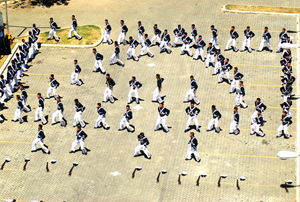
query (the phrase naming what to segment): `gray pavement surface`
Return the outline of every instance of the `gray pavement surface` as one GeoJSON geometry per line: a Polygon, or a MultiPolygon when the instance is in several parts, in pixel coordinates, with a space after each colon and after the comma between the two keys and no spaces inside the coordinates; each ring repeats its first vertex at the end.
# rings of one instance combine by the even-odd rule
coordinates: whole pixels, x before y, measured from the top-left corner
{"type": "MultiPolygon", "coordinates": [[[[137,21],[141,20],[151,38],[153,34],[153,24],[157,23],[161,30],[168,29],[170,33],[179,23],[190,33],[190,24],[195,23],[199,33],[207,43],[211,37],[210,25],[214,24],[219,33],[219,46],[223,51],[229,36],[230,26],[234,25],[241,36],[236,44],[241,48],[243,31],[249,24],[256,35],[251,43],[253,48],[257,50],[264,27],[268,26],[272,36],[271,42],[273,53],[265,52],[259,53],[223,52],[224,56],[245,75],[244,80],[246,92],[245,102],[250,106],[246,109],[239,109],[241,120],[239,127],[242,132],[237,136],[229,134],[229,126],[233,118],[233,108],[235,104],[235,94],[229,94],[230,87],[227,83],[217,84],[217,76],[212,76],[213,70],[200,61],[195,61],[186,55],[180,57],[180,47],[172,48],[173,52],[169,55],[165,53],[160,54],[157,46],[151,47],[154,57],[141,57],[139,62],[125,59],[128,46],[121,45],[121,58],[125,63],[125,67],[115,65],[109,67],[109,60],[114,50],[113,46],[102,44],[96,48],[104,55],[103,66],[115,81],[114,95],[118,100],[113,104],[107,103],[102,105],[107,112],[106,122],[111,126],[110,130],[98,129],[93,128],[97,118],[96,103],[102,101],[105,87],[105,76],[98,73],[92,73],[94,62],[94,56],[91,49],[40,48],[40,52],[30,64],[30,69],[22,79],[29,95],[28,103],[34,111],[22,114],[28,116],[28,122],[21,125],[10,121],[16,108],[16,100],[12,99],[7,104],[8,109],[1,111],[8,120],[0,126],[1,159],[8,157],[12,159],[0,173],[0,200],[14,198],[25,201],[35,200],[52,201],[216,201],[296,201],[296,188],[289,188],[289,195],[281,186],[285,180],[292,179],[296,184],[296,160],[281,161],[275,156],[279,150],[296,151],[297,135],[297,101],[293,100],[293,107],[292,111],[294,124],[289,127],[291,139],[276,138],[277,128],[280,124],[281,112],[279,104],[283,102],[279,89],[281,85],[280,78],[282,74],[279,62],[281,55],[276,53],[279,32],[282,27],[296,31],[296,18],[283,16],[223,14],[220,8],[228,1],[219,1],[213,6],[206,2],[192,1],[186,2],[136,1],[71,1],[68,6],[56,6],[49,8],[37,7],[33,9],[10,9],[11,24],[30,26],[34,21],[39,26],[48,26],[48,20],[51,15],[62,28],[70,25],[70,14],[75,14],[80,24],[95,24],[104,27],[104,19],[108,18],[113,29],[111,37],[116,41],[120,31],[119,19],[124,19],[129,31],[127,38],[131,35],[137,39],[137,21]],[[36,137],[38,124],[33,122],[37,102],[36,93],[41,92],[44,97],[50,84],[48,77],[53,72],[60,83],[58,93],[62,98],[65,108],[64,116],[69,123],[66,128],[55,125],[47,124],[44,128],[46,136],[45,142],[51,151],[50,156],[41,152],[31,153],[31,143],[36,137]],[[185,161],[189,133],[184,133],[187,116],[183,110],[190,104],[182,103],[190,86],[189,75],[194,75],[199,87],[197,94],[201,102],[199,106],[201,112],[198,117],[202,132],[195,134],[199,142],[198,151],[202,159],[200,163],[193,161],[185,161]],[[76,130],[72,125],[75,110],[73,101],[76,97],[86,108],[82,118],[89,123],[84,130],[88,135],[85,144],[90,151],[87,156],[83,156],[80,151],[73,154],[68,153],[75,138],[76,130]],[[129,89],[128,82],[134,75],[144,86],[138,91],[142,100],[140,104],[141,109],[135,108],[137,103],[132,103],[133,117],[132,124],[137,130],[133,133],[118,131],[119,123],[125,111],[129,89]],[[172,111],[166,121],[171,131],[167,134],[162,131],[154,132],[158,104],[151,102],[156,83],[155,76],[158,72],[164,79],[161,96],[165,96],[165,106],[172,111]],[[269,107],[263,114],[266,123],[263,129],[267,135],[263,138],[250,135],[251,116],[254,111],[254,101],[258,96],[269,107]],[[148,148],[153,157],[149,160],[142,156],[133,158],[134,149],[138,144],[136,136],[143,131],[151,143],[148,148]],[[212,116],[210,107],[214,103],[223,115],[220,123],[221,133],[206,132],[207,125],[212,116]],[[74,70],[73,59],[78,60],[82,70],[80,77],[85,84],[79,87],[70,84],[70,76],[74,70]],[[240,183],[241,191],[235,188],[236,177],[246,176],[246,181],[240,183]],[[228,174],[228,179],[222,179],[221,188],[216,187],[219,174],[228,174]],[[208,176],[200,181],[200,187],[195,186],[197,178],[202,171],[208,176]],[[189,174],[181,179],[182,185],[177,185],[178,173],[185,171],[189,174]],[[57,163],[49,166],[50,172],[45,172],[46,161],[56,159],[57,163]],[[142,170],[136,173],[135,179],[130,179],[135,166],[143,166],[142,170]],[[157,173],[164,168],[169,172],[160,176],[160,183],[156,183],[157,173]],[[31,158],[26,172],[22,171],[25,157],[31,158]],[[74,160],[80,164],[73,169],[72,177],[67,176],[74,160]],[[113,176],[116,171],[121,175],[113,176]]],[[[50,119],[57,106],[53,98],[45,101],[45,113],[50,119]]],[[[300,7],[294,1],[272,1],[263,5],[300,7]]],[[[293,67],[296,75],[297,69],[297,52],[293,50],[293,67]]],[[[13,28],[11,32],[16,36],[20,30],[13,28]]],[[[294,43],[297,43],[296,35],[292,34],[294,43]]],[[[253,5],[260,5],[260,1],[254,1],[253,5]]],[[[139,45],[136,51],[137,56],[141,49],[139,45]]],[[[175,38],[171,32],[171,42],[175,38]]],[[[294,93],[298,92],[295,85],[294,93]]]]}

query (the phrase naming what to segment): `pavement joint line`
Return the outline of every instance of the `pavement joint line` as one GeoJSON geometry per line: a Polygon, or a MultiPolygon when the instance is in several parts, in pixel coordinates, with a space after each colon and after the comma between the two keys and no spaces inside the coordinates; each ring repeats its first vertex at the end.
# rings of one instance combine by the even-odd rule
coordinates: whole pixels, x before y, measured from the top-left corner
{"type": "MultiPolygon", "coordinates": [[[[50,74],[46,74],[32,73],[26,73],[28,72],[24,73],[24,74],[36,76],[36,75],[41,76],[41,75],[44,76],[42,75],[46,76],[50,76],[50,74]]],[[[71,77],[71,75],[59,75],[55,74],[55,77],[71,77]]]]}
{"type": "Polygon", "coordinates": [[[233,156],[246,157],[261,158],[265,158],[278,159],[278,157],[274,156],[267,156],[251,155],[235,154],[228,154],[224,153],[226,154],[222,153],[224,154],[220,153],[212,153],[202,152],[198,152],[201,154],[213,155],[224,156],[233,156]]]}
{"type": "MultiPolygon", "coordinates": [[[[205,105],[210,105],[225,106],[235,106],[237,105],[223,104],[217,104],[205,103],[205,105]]],[[[267,106],[267,108],[276,109],[283,109],[280,107],[273,107],[267,106]]],[[[248,107],[255,108],[255,106],[249,105],[248,106],[248,107]]],[[[296,108],[289,108],[292,109],[298,109],[296,108]]]]}
{"type": "Polygon", "coordinates": [[[23,142],[9,141],[0,141],[0,143],[6,143],[19,144],[32,144],[32,142],[23,142]]]}
{"type": "MultiPolygon", "coordinates": [[[[273,187],[280,188],[280,186],[278,185],[269,185],[255,184],[248,184],[244,183],[240,186],[262,186],[273,187]]],[[[215,181],[217,182],[211,181],[200,181],[202,180],[198,181],[202,183],[216,184],[219,182],[215,181]]],[[[225,184],[236,185],[236,181],[235,183],[226,182],[222,181],[222,184],[225,184]]]]}
{"type": "MultiPolygon", "coordinates": [[[[297,26],[296,24],[297,34],[297,44],[299,47],[300,43],[300,31],[299,26],[300,20],[300,16],[299,14],[291,13],[285,13],[265,12],[245,11],[241,11],[227,10],[226,7],[227,4],[225,4],[222,9],[223,9],[223,12],[233,13],[252,14],[258,14],[275,15],[294,16],[296,16],[297,20],[297,26]]],[[[298,155],[300,152],[300,145],[299,147],[300,141],[300,128],[299,126],[300,122],[299,117],[300,119],[300,110],[299,108],[300,102],[299,98],[297,101],[298,110],[297,111],[297,142],[296,146],[298,155]]],[[[296,184],[299,184],[300,182],[300,160],[298,156],[296,166],[296,184]]],[[[299,86],[300,72],[299,68],[300,66],[299,57],[300,59],[300,51],[298,48],[297,50],[297,55],[298,59],[297,64],[297,77],[298,75],[297,82],[297,86],[299,86]]],[[[296,189],[296,202],[299,202],[300,200],[299,186],[297,186],[296,189]]],[[[299,92],[299,88],[297,88],[297,93],[299,96],[300,90],[299,92]]]]}
{"type": "MultiPolygon", "coordinates": [[[[244,83],[245,86],[253,86],[268,87],[282,87],[282,85],[267,85],[253,84],[246,84],[244,83]]],[[[210,82],[208,83],[215,84],[220,84],[217,82],[210,82]]],[[[291,86],[295,89],[298,87],[296,86],[291,86]]]]}
{"type": "Polygon", "coordinates": [[[16,169],[4,168],[3,171],[15,171],[28,172],[39,172],[35,170],[28,170],[24,171],[21,169],[16,169]]]}

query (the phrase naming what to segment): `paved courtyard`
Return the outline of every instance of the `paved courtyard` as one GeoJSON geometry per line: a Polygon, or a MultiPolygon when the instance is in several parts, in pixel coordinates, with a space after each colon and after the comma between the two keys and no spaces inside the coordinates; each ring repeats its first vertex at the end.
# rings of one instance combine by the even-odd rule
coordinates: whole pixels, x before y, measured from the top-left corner
{"type": "MultiPolygon", "coordinates": [[[[28,122],[22,124],[11,122],[16,108],[16,99],[10,99],[2,113],[9,120],[0,125],[0,160],[8,156],[11,160],[0,173],[0,200],[14,198],[18,201],[42,200],[47,201],[281,201],[296,201],[296,187],[291,187],[288,194],[282,186],[285,180],[291,179],[296,184],[296,160],[281,161],[275,156],[279,150],[297,151],[297,100],[293,100],[292,113],[294,122],[289,128],[291,139],[276,138],[278,127],[281,123],[281,109],[279,104],[283,102],[280,92],[282,71],[279,62],[282,54],[276,53],[280,30],[284,27],[288,30],[296,30],[297,19],[293,17],[245,14],[223,14],[221,8],[227,1],[219,2],[213,7],[207,3],[196,1],[182,2],[176,1],[167,3],[160,1],[100,1],[85,2],[89,10],[80,13],[78,9],[85,4],[72,0],[67,7],[59,6],[20,10],[10,10],[12,18],[11,23],[15,25],[25,24],[29,26],[35,21],[31,18],[21,19],[26,12],[37,11],[32,13],[40,26],[48,26],[48,17],[53,16],[62,28],[70,25],[70,15],[75,12],[79,24],[94,24],[104,27],[104,19],[108,18],[113,29],[111,37],[116,40],[120,31],[119,19],[123,19],[130,30],[127,37],[131,35],[137,39],[137,21],[141,20],[149,36],[153,36],[153,24],[157,23],[161,30],[168,29],[173,43],[174,37],[173,31],[180,23],[190,34],[193,22],[207,44],[211,38],[210,25],[214,24],[219,34],[219,46],[223,51],[229,36],[230,27],[234,24],[240,36],[237,43],[240,49],[243,38],[243,31],[248,24],[256,35],[251,42],[253,48],[257,50],[264,27],[268,26],[272,37],[271,42],[273,53],[265,51],[261,53],[223,52],[224,56],[230,58],[230,63],[242,73],[246,92],[245,101],[250,107],[246,109],[239,109],[241,133],[237,136],[229,134],[229,126],[233,118],[233,108],[235,104],[235,94],[229,94],[230,86],[225,82],[217,84],[217,76],[212,76],[213,68],[205,68],[205,63],[194,60],[186,55],[180,56],[180,47],[172,48],[173,52],[169,55],[165,53],[160,54],[157,46],[150,47],[155,57],[142,56],[139,62],[125,59],[128,46],[121,45],[121,58],[126,66],[109,66],[109,60],[114,50],[113,46],[102,44],[95,48],[104,56],[103,66],[116,82],[113,94],[118,99],[114,104],[106,103],[102,105],[107,112],[106,122],[110,125],[110,130],[93,129],[97,118],[96,103],[102,102],[105,85],[105,76],[99,73],[93,73],[94,57],[91,49],[79,49],[42,47],[22,81],[27,88],[29,96],[27,103],[32,107],[33,111],[22,115],[27,117],[28,122]],[[46,137],[45,142],[51,151],[50,156],[41,152],[31,153],[31,143],[36,138],[38,123],[34,123],[34,113],[37,106],[36,93],[41,92],[45,98],[50,83],[48,78],[52,72],[60,83],[58,90],[65,108],[64,116],[68,122],[67,128],[49,124],[44,127],[46,137]],[[194,131],[199,142],[198,151],[203,160],[199,163],[193,160],[185,161],[189,138],[189,133],[184,133],[187,116],[184,110],[189,104],[183,103],[186,93],[190,87],[189,75],[194,75],[199,85],[197,95],[201,103],[198,107],[202,110],[198,117],[201,133],[194,131]],[[69,154],[76,132],[72,125],[75,112],[74,100],[76,97],[86,108],[82,117],[88,124],[84,131],[89,135],[84,144],[90,151],[86,157],[79,151],[74,154],[69,154]],[[136,132],[118,131],[120,121],[125,111],[131,76],[135,76],[143,85],[138,94],[142,100],[139,105],[132,103],[133,119],[131,124],[135,126],[136,132]],[[156,83],[155,76],[158,72],[164,79],[161,95],[164,96],[165,105],[171,112],[167,120],[170,132],[154,131],[158,104],[151,102],[156,83]],[[266,123],[262,129],[266,134],[264,138],[250,135],[251,116],[254,111],[254,101],[259,96],[268,108],[263,114],[266,123]],[[151,142],[148,148],[153,157],[149,160],[142,156],[134,158],[134,148],[138,145],[137,136],[142,130],[151,142]],[[210,107],[213,103],[223,115],[219,125],[223,130],[218,134],[214,132],[205,132],[212,115],[210,107]],[[84,83],[81,87],[70,85],[70,76],[74,70],[73,59],[78,60],[82,70],[80,77],[84,83]],[[245,176],[247,181],[240,182],[241,191],[236,188],[236,177],[245,176]],[[163,169],[169,170],[167,174],[160,176],[160,183],[155,183],[158,172],[163,169]],[[181,178],[182,185],[178,185],[178,172],[187,171],[187,176],[181,178]],[[199,187],[195,186],[199,173],[206,173],[207,177],[201,179],[199,187]],[[228,174],[227,178],[222,180],[220,188],[216,187],[220,174],[228,174]],[[49,164],[50,173],[45,170],[46,162],[56,158],[57,164],[49,164]],[[135,174],[135,179],[130,178],[136,165],[144,168],[135,174]],[[71,178],[68,174],[74,160],[80,164],[74,168],[71,178]],[[22,171],[25,158],[30,158],[26,172],[22,171]],[[44,15],[37,15],[43,11],[44,15]]],[[[49,116],[49,122],[56,108],[56,102],[53,98],[45,101],[45,115],[49,116]]],[[[297,52],[292,50],[294,75],[298,79],[297,52]]],[[[294,43],[298,43],[296,34],[292,34],[294,43]]],[[[271,6],[280,6],[279,1],[274,1],[271,6]]],[[[293,94],[297,94],[297,87],[295,83],[293,94]]],[[[135,52],[139,55],[141,49],[140,45],[135,52]]],[[[12,28],[16,36],[20,30],[12,28]]],[[[234,74],[230,71],[230,79],[234,74]]]]}

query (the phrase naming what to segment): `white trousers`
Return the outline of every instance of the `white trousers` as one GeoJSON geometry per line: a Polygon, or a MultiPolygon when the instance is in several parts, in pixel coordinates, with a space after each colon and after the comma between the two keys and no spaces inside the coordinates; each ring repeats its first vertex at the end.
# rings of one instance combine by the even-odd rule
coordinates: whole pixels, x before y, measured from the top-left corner
{"type": "MultiPolygon", "coordinates": [[[[191,35],[190,37],[192,40],[193,43],[194,41],[195,46],[197,42],[196,39],[196,35],[195,37],[191,35]]],[[[191,48],[192,44],[192,43],[189,45],[191,48]]]]}
{"type": "Polygon", "coordinates": [[[103,126],[105,128],[111,127],[105,122],[106,115],[100,115],[102,116],[99,115],[96,121],[95,127],[98,127],[101,121],[103,126]]]}
{"type": "Polygon", "coordinates": [[[37,35],[36,35],[36,40],[34,44],[35,47],[38,52],[39,50],[38,44],[38,40],[39,36],[37,35]]]}
{"type": "Polygon", "coordinates": [[[43,110],[44,111],[42,107],[38,107],[36,110],[35,115],[35,120],[37,120],[41,119],[42,123],[45,124],[47,123],[47,121],[44,116],[43,114],[43,110]]]}
{"type": "Polygon", "coordinates": [[[143,150],[144,153],[147,157],[148,158],[152,157],[151,156],[151,155],[147,149],[148,148],[143,145],[138,145],[135,149],[135,155],[138,155],[140,150],[143,150]]]}
{"type": "Polygon", "coordinates": [[[243,107],[247,107],[247,105],[243,100],[243,96],[241,94],[237,94],[236,98],[235,102],[236,100],[236,105],[238,106],[242,105],[243,107]]]}
{"type": "Polygon", "coordinates": [[[1,103],[3,103],[5,98],[4,97],[4,93],[6,98],[6,99],[10,99],[10,95],[9,94],[6,86],[2,89],[3,91],[2,99],[1,103]]]}
{"type": "Polygon", "coordinates": [[[161,52],[163,47],[165,46],[165,48],[166,48],[168,53],[172,52],[171,51],[169,47],[169,43],[166,41],[162,41],[160,42],[159,51],[161,52]]]}
{"type": "Polygon", "coordinates": [[[21,66],[20,70],[17,71],[17,79],[20,80],[21,78],[21,77],[25,76],[23,74],[23,70],[21,66]]]}
{"type": "Polygon", "coordinates": [[[130,103],[131,102],[132,94],[135,93],[136,101],[137,105],[139,103],[139,99],[138,90],[137,88],[135,89],[134,90],[132,86],[131,88],[128,95],[128,103],[130,103]]]}
{"type": "Polygon", "coordinates": [[[245,37],[244,41],[243,41],[241,50],[245,50],[245,46],[247,45],[249,52],[252,52],[251,45],[251,38],[248,38],[248,39],[245,37]]]}
{"type": "Polygon", "coordinates": [[[59,38],[56,34],[56,30],[52,29],[51,29],[49,33],[49,38],[47,39],[51,39],[53,34],[55,38],[55,40],[57,40],[58,42],[59,38]]]}
{"type": "Polygon", "coordinates": [[[14,88],[17,88],[15,87],[19,85],[18,82],[17,77],[17,73],[15,73],[13,80],[14,78],[14,88]]]}
{"type": "Polygon", "coordinates": [[[85,123],[82,118],[82,112],[80,111],[81,112],[76,112],[74,118],[73,126],[76,126],[78,122],[80,123],[81,127],[85,127],[86,124],[85,123]]]}
{"type": "Polygon", "coordinates": [[[194,59],[198,59],[199,54],[200,56],[202,61],[204,61],[204,57],[203,55],[204,51],[203,48],[197,48],[195,52],[194,59]]]}
{"type": "Polygon", "coordinates": [[[218,38],[218,36],[217,37],[213,37],[210,39],[210,43],[212,43],[212,45],[213,45],[217,48],[215,49],[219,49],[217,42],[218,38]]]}
{"type": "Polygon", "coordinates": [[[138,61],[140,59],[136,56],[135,52],[135,48],[129,47],[128,51],[127,52],[127,58],[130,59],[131,58],[130,54],[132,51],[132,56],[135,61],[138,61]]]}
{"type": "Polygon", "coordinates": [[[27,112],[31,111],[30,110],[26,104],[27,100],[27,98],[23,100],[22,99],[22,103],[25,111],[27,112]]]}
{"type": "Polygon", "coordinates": [[[218,77],[218,82],[221,82],[222,80],[223,75],[225,74],[227,79],[228,79],[228,83],[232,83],[230,81],[229,74],[228,70],[224,70],[226,71],[220,71],[219,78],[218,77]]]}
{"type": "Polygon", "coordinates": [[[77,27],[76,29],[72,28],[74,27],[72,26],[69,32],[69,36],[67,37],[71,38],[72,36],[73,31],[74,33],[74,34],[77,39],[81,39],[82,38],[77,32],[77,27]]]}
{"type": "Polygon", "coordinates": [[[239,81],[241,80],[237,80],[233,79],[231,83],[231,92],[235,91],[234,90],[234,89],[238,89],[239,87],[239,81]]]}
{"type": "Polygon", "coordinates": [[[58,110],[54,112],[52,116],[52,123],[56,123],[56,117],[59,117],[59,120],[62,125],[65,126],[65,122],[63,118],[63,112],[62,114],[61,110],[58,110]]]}
{"type": "Polygon", "coordinates": [[[30,54],[31,54],[30,58],[33,59],[35,54],[36,54],[36,52],[35,47],[33,42],[30,47],[30,54]]]}
{"type": "Polygon", "coordinates": [[[221,74],[221,62],[219,61],[217,61],[215,66],[214,69],[214,74],[217,74],[218,70],[219,70],[221,74]]]}
{"type": "Polygon", "coordinates": [[[23,123],[22,115],[22,111],[24,110],[16,109],[14,116],[14,121],[20,120],[18,121],[21,123],[23,123]]]}
{"type": "Polygon", "coordinates": [[[160,92],[158,87],[154,90],[153,94],[153,98],[152,101],[158,101],[160,103],[164,102],[163,101],[161,97],[160,96],[160,92]]]}
{"type": "Polygon", "coordinates": [[[149,57],[153,57],[154,56],[152,52],[150,51],[150,47],[149,47],[145,45],[144,45],[142,49],[141,50],[141,54],[139,55],[144,55],[145,50],[147,50],[147,53],[151,56],[149,57]]]}
{"type": "Polygon", "coordinates": [[[281,49],[281,42],[282,40],[280,38],[278,45],[278,51],[282,50],[281,49]]]}
{"type": "Polygon", "coordinates": [[[208,130],[212,130],[213,124],[215,128],[215,130],[219,132],[220,131],[219,126],[219,120],[217,118],[213,118],[209,121],[208,126],[208,130]]]}
{"type": "Polygon", "coordinates": [[[112,44],[112,41],[110,37],[111,31],[107,31],[105,30],[103,42],[105,43],[108,42],[110,44],[112,44]]]}
{"type": "Polygon", "coordinates": [[[284,132],[285,137],[289,138],[290,136],[288,132],[288,127],[286,123],[286,125],[282,125],[282,124],[278,127],[277,132],[278,130],[278,135],[276,136],[280,137],[282,133],[282,129],[284,132]]]}
{"type": "Polygon", "coordinates": [[[286,95],[283,95],[284,99],[284,102],[287,102],[287,98],[290,97],[290,94],[286,95]]]}
{"type": "Polygon", "coordinates": [[[196,94],[197,90],[195,89],[196,90],[192,89],[189,89],[189,90],[186,95],[185,100],[185,101],[189,101],[189,96],[191,95],[193,99],[196,104],[199,104],[200,102],[197,97],[196,94]]]}
{"type": "Polygon", "coordinates": [[[175,36],[175,41],[174,39],[173,45],[176,45],[179,39],[182,43],[182,36],[178,37],[179,36],[175,36]]]}
{"type": "Polygon", "coordinates": [[[111,100],[109,101],[113,103],[114,101],[113,94],[112,96],[113,90],[113,88],[106,87],[105,91],[104,92],[104,102],[107,102],[107,98],[108,98],[111,100]]]}
{"type": "Polygon", "coordinates": [[[255,111],[252,115],[251,118],[253,124],[255,122],[255,118],[258,117],[258,111],[256,109],[255,111]]]}
{"type": "Polygon", "coordinates": [[[78,85],[82,85],[82,82],[78,79],[79,75],[79,73],[77,73],[73,72],[71,76],[71,84],[76,84],[77,82],[78,85]]]}
{"type": "Polygon", "coordinates": [[[129,120],[127,120],[123,115],[123,117],[120,122],[120,129],[123,130],[124,128],[123,124],[125,123],[127,128],[129,131],[133,131],[134,130],[129,124],[129,120]]]}
{"type": "Polygon", "coordinates": [[[32,146],[32,150],[34,150],[35,152],[37,143],[40,143],[41,148],[47,153],[49,152],[49,149],[48,148],[44,146],[43,140],[41,138],[37,138],[33,141],[32,146]]]}
{"type": "Polygon", "coordinates": [[[51,92],[52,91],[55,98],[55,100],[58,96],[56,92],[57,89],[54,87],[52,87],[50,86],[47,91],[47,98],[50,98],[50,94],[51,92]]]}
{"type": "Polygon", "coordinates": [[[210,67],[209,66],[210,61],[215,68],[214,55],[207,54],[206,67],[210,67]]]}
{"type": "Polygon", "coordinates": [[[11,95],[12,95],[14,91],[13,89],[12,82],[13,84],[13,79],[12,79],[8,81],[8,89],[11,93],[11,95]]]}
{"type": "Polygon", "coordinates": [[[235,51],[237,51],[236,43],[236,39],[234,39],[230,38],[227,43],[226,45],[226,49],[229,49],[229,46],[232,42],[232,46],[233,46],[235,51]]]}
{"type": "Polygon", "coordinates": [[[123,45],[126,45],[126,33],[121,32],[118,37],[118,45],[120,45],[122,40],[123,40],[123,45]]]}
{"type": "Polygon", "coordinates": [[[110,59],[111,64],[114,64],[114,58],[118,59],[117,60],[117,62],[118,62],[122,65],[124,65],[123,61],[121,60],[119,54],[113,53],[113,54],[110,59]]]}
{"type": "Polygon", "coordinates": [[[160,37],[160,35],[158,34],[156,35],[154,35],[151,40],[151,44],[154,44],[154,41],[157,40],[159,44],[161,42],[160,37]]]}
{"type": "Polygon", "coordinates": [[[267,46],[269,50],[271,50],[270,45],[270,44],[269,40],[262,39],[259,47],[260,52],[262,50],[265,43],[266,43],[267,46]]]}
{"type": "Polygon", "coordinates": [[[159,128],[159,123],[161,122],[164,129],[164,130],[168,132],[169,130],[166,124],[166,120],[167,116],[162,116],[164,117],[158,116],[157,120],[156,121],[155,131],[156,130],[160,129],[159,128]]]}
{"type": "Polygon", "coordinates": [[[264,136],[265,133],[261,130],[260,129],[260,125],[256,123],[253,123],[251,126],[251,134],[254,134],[255,131],[258,135],[263,136],[264,136]]]}
{"type": "Polygon", "coordinates": [[[197,161],[199,162],[201,159],[198,153],[196,148],[193,148],[193,147],[189,145],[188,149],[187,150],[187,159],[191,159],[191,154],[194,153],[194,157],[195,156],[197,161]]]}
{"type": "Polygon", "coordinates": [[[183,55],[185,48],[188,53],[190,57],[191,56],[192,58],[193,54],[191,50],[190,52],[190,45],[188,44],[183,44],[181,48],[181,55],[182,53],[183,55]]]}
{"type": "Polygon", "coordinates": [[[94,63],[95,70],[96,72],[99,68],[103,74],[104,73],[107,71],[103,68],[102,64],[102,60],[95,60],[95,65],[94,63]]]}
{"type": "Polygon", "coordinates": [[[77,139],[75,140],[74,140],[72,144],[71,151],[75,151],[75,147],[79,144],[80,144],[81,149],[83,152],[87,152],[86,151],[84,144],[84,140],[82,139],[77,139]]]}
{"type": "Polygon", "coordinates": [[[199,124],[197,118],[197,116],[192,116],[194,117],[189,116],[186,124],[186,128],[184,129],[188,129],[189,126],[192,121],[194,121],[196,128],[197,131],[199,128],[199,124]]]}
{"type": "Polygon", "coordinates": [[[239,123],[238,123],[234,120],[233,120],[230,125],[230,133],[233,133],[238,134],[238,129],[237,131],[238,127],[239,123]]]}
{"type": "Polygon", "coordinates": [[[138,35],[139,41],[139,43],[143,45],[144,43],[143,34],[139,33],[138,35]]]}

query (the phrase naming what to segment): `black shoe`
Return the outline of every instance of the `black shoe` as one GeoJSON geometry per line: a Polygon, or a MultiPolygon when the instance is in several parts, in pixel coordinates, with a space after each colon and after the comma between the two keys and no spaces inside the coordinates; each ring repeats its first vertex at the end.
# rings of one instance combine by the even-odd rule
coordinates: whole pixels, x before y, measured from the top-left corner
{"type": "Polygon", "coordinates": [[[122,131],[124,129],[118,129],[118,131],[122,131]]]}
{"type": "Polygon", "coordinates": [[[262,50],[257,50],[257,52],[262,52],[262,50]]]}
{"type": "Polygon", "coordinates": [[[34,122],[36,122],[40,121],[40,119],[38,120],[34,120],[34,122]]]}
{"type": "Polygon", "coordinates": [[[16,120],[12,120],[10,121],[17,122],[17,120],[16,120]]]}
{"type": "Polygon", "coordinates": [[[229,51],[229,49],[225,49],[224,51],[229,51]]]}
{"type": "Polygon", "coordinates": [[[234,52],[238,52],[240,50],[238,49],[236,50],[234,50],[234,52]]]}
{"type": "Polygon", "coordinates": [[[31,152],[37,152],[37,150],[31,150],[31,152]]]}
{"type": "Polygon", "coordinates": [[[273,52],[273,50],[268,50],[271,52],[273,52]]]}
{"type": "Polygon", "coordinates": [[[75,153],[75,151],[71,151],[68,153],[75,153]]]}
{"type": "Polygon", "coordinates": [[[185,129],[184,132],[187,132],[189,130],[185,129]]]}
{"type": "Polygon", "coordinates": [[[281,51],[277,51],[276,53],[281,53],[281,51]]]}
{"type": "Polygon", "coordinates": [[[192,160],[187,158],[185,160],[187,161],[192,160]]]}
{"type": "Polygon", "coordinates": [[[240,52],[245,52],[245,50],[241,50],[240,52]]]}
{"type": "Polygon", "coordinates": [[[196,130],[196,131],[200,132],[200,129],[196,130]]]}
{"type": "Polygon", "coordinates": [[[50,125],[55,125],[57,123],[53,123],[50,125]]]}
{"type": "Polygon", "coordinates": [[[94,127],[94,129],[98,129],[100,127],[94,127]]]}

